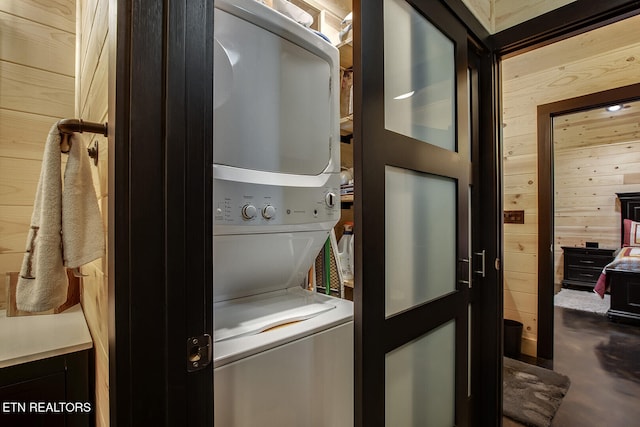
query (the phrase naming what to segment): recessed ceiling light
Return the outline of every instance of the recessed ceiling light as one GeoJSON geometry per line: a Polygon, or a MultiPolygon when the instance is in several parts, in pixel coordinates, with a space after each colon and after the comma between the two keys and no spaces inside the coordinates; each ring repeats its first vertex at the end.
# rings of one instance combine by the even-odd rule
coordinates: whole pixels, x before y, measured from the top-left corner
{"type": "Polygon", "coordinates": [[[614,105],[613,105],[606,107],[606,110],[610,112],[615,112],[620,110],[621,108],[622,110],[622,105],[618,104],[614,105]]]}
{"type": "Polygon", "coordinates": [[[394,97],[395,100],[400,100],[405,99],[411,97],[414,93],[414,91],[411,91],[394,97]]]}

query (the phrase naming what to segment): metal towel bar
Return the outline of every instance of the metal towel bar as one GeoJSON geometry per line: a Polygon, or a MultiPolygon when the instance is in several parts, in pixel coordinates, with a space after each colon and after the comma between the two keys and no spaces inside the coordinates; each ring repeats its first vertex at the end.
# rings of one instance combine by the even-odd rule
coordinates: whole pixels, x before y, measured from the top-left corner
{"type": "MultiPolygon", "coordinates": [[[[63,119],[58,122],[58,129],[61,133],[69,135],[76,132],[82,133],[84,132],[101,134],[108,137],[108,128],[107,123],[101,123],[87,122],[80,119],[63,119]]],[[[94,165],[98,165],[98,156],[99,150],[97,141],[95,141],[94,146],[87,149],[89,156],[94,160],[94,165]]]]}

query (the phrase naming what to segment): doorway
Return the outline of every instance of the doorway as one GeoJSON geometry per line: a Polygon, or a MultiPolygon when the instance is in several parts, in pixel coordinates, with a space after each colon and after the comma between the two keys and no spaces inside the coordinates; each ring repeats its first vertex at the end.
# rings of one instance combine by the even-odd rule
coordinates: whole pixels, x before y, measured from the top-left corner
{"type": "Polygon", "coordinates": [[[552,239],[546,230],[550,228],[551,202],[538,204],[540,192],[549,187],[551,167],[538,171],[538,163],[543,164],[550,150],[538,151],[538,105],[552,104],[561,100],[631,84],[637,83],[638,64],[630,59],[638,42],[638,37],[621,38],[620,34],[637,26],[640,22],[638,15],[514,56],[501,59],[502,134],[504,210],[524,210],[524,224],[504,224],[504,316],[523,323],[522,354],[551,360],[553,348],[544,344],[552,338],[553,326],[549,320],[552,316],[538,313],[544,306],[551,308],[553,291],[539,293],[538,283],[552,280],[552,261],[550,249],[552,239]],[[594,74],[592,70],[611,70],[594,74]],[[544,226],[545,217],[549,225],[544,226]]]}
{"type": "MultiPolygon", "coordinates": [[[[560,212],[555,207],[555,198],[560,197],[554,185],[555,170],[554,165],[554,147],[563,138],[556,139],[553,132],[554,121],[561,120],[588,129],[595,121],[588,112],[594,109],[604,110],[607,106],[622,105],[621,111],[630,115],[633,110],[631,101],[640,97],[640,83],[628,86],[538,106],[538,158],[539,194],[538,205],[539,217],[539,270],[538,305],[539,318],[538,357],[553,360],[553,342],[554,320],[553,299],[555,292],[554,286],[557,276],[555,265],[560,258],[559,249],[565,243],[570,246],[584,245],[587,240],[580,241],[580,236],[568,237],[562,240],[554,234],[554,226],[558,218],[563,225],[569,213],[579,211],[579,201],[568,204],[564,201],[560,212]],[[579,111],[582,122],[571,119],[579,111]]],[[[616,181],[610,185],[602,184],[601,189],[596,192],[574,192],[576,197],[589,197],[591,202],[584,210],[589,213],[578,228],[582,227],[582,237],[589,237],[589,217],[606,215],[606,209],[616,208],[615,193],[625,191],[626,185],[637,187],[632,165],[625,171],[621,164],[611,165],[600,163],[602,167],[613,169],[609,174],[598,174],[598,168],[592,160],[589,172],[585,173],[580,162],[574,165],[578,174],[566,182],[570,185],[579,177],[586,179],[585,183],[593,182],[600,177],[606,176],[616,181]],[[599,203],[598,198],[604,199],[599,203]]],[[[614,219],[611,232],[614,240],[620,236],[619,219],[613,215],[614,219]]],[[[578,132],[581,141],[576,145],[589,146],[589,137],[578,132]]],[[[628,138],[609,138],[609,145],[622,141],[628,138]]],[[[599,154],[592,154],[592,159],[597,160],[599,154]]],[[[566,125],[564,132],[569,132],[566,125]]]]}

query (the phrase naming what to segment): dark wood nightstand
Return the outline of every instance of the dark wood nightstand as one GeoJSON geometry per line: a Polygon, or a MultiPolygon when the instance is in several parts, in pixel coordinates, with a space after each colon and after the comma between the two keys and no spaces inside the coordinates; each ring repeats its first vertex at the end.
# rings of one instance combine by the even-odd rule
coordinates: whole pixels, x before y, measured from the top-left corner
{"type": "Polygon", "coordinates": [[[601,273],[604,266],[613,261],[615,249],[576,247],[563,247],[564,257],[564,279],[561,286],[568,288],[585,289],[592,290],[596,283],[601,273]]]}

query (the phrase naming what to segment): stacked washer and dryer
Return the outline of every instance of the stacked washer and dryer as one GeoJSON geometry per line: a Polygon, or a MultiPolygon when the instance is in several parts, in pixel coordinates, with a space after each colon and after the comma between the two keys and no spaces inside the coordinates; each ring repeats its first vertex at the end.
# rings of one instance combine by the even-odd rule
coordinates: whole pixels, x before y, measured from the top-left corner
{"type": "Polygon", "coordinates": [[[340,216],[339,105],[339,55],[337,49],[310,30],[254,0],[216,0],[214,34],[214,288],[214,403],[215,425],[221,427],[244,426],[353,426],[353,306],[351,302],[309,291],[303,287],[308,272],[340,216]]]}

